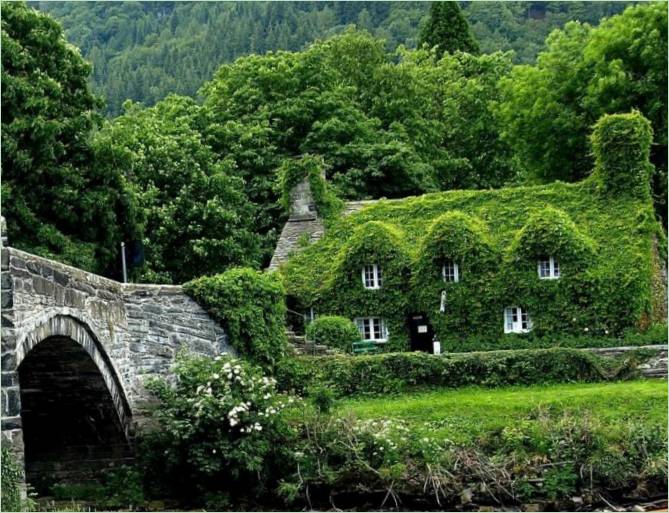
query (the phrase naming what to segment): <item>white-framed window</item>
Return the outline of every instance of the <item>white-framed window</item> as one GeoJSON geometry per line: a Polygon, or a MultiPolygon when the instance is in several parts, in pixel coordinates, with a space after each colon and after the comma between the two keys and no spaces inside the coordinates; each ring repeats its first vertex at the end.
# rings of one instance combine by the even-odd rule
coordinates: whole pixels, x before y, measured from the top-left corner
{"type": "Polygon", "coordinates": [[[552,257],[543,258],[539,260],[537,268],[538,272],[539,279],[557,279],[560,277],[560,273],[559,264],[557,259],[551,256],[552,257]]]}
{"type": "Polygon", "coordinates": [[[386,342],[388,338],[388,330],[386,324],[385,319],[377,317],[366,317],[364,318],[356,318],[355,323],[360,333],[363,340],[367,341],[382,342],[386,342]]]}
{"type": "Polygon", "coordinates": [[[507,307],[504,311],[504,333],[526,333],[532,330],[532,322],[528,312],[518,307],[507,307]]]}
{"type": "Polygon", "coordinates": [[[362,278],[363,286],[368,289],[378,289],[382,287],[382,275],[380,266],[376,264],[371,264],[369,265],[365,265],[362,269],[362,278]]]}
{"type": "Polygon", "coordinates": [[[446,261],[442,267],[442,277],[445,282],[459,282],[459,268],[458,264],[452,261],[446,261]]]}

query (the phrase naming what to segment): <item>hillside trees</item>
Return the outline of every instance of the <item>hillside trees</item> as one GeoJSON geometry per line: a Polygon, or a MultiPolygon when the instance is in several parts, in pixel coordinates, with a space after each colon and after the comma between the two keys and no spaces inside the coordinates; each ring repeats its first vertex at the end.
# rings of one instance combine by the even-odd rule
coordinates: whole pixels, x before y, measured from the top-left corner
{"type": "Polygon", "coordinates": [[[563,30],[556,30],[548,37],[546,50],[539,55],[536,66],[519,66],[501,81],[502,100],[497,111],[503,125],[503,135],[526,165],[531,176],[544,181],[559,179],[571,181],[584,177],[593,166],[587,140],[591,126],[601,115],[638,109],[651,121],[655,135],[652,159],[657,169],[654,190],[658,212],[666,211],[667,83],[667,5],[658,3],[630,7],[623,14],[610,18],[595,28],[576,22],[568,23],[563,30]]]}
{"type": "Polygon", "coordinates": [[[100,122],[96,111],[101,102],[89,91],[87,83],[90,67],[82,58],[77,50],[65,41],[60,25],[49,17],[29,8],[24,3],[12,2],[3,6],[2,19],[2,190],[3,214],[7,217],[10,242],[16,247],[42,255],[56,258],[88,270],[101,272],[113,265],[118,244],[124,235],[131,236],[138,229],[133,206],[133,199],[120,169],[107,166],[104,161],[97,158],[97,148],[91,144],[90,134],[100,122]]]}
{"type": "MultiPolygon", "coordinates": [[[[394,51],[400,44],[410,48],[416,47],[420,27],[427,19],[430,4],[426,2],[151,2],[45,2],[35,4],[61,21],[69,39],[93,65],[92,83],[95,90],[106,97],[106,114],[119,115],[124,100],[129,99],[151,105],[171,93],[193,95],[223,62],[232,62],[240,56],[278,50],[299,51],[316,38],[326,38],[342,32],[352,24],[384,40],[387,51],[394,51]]],[[[571,20],[597,24],[602,17],[621,12],[629,2],[604,1],[594,2],[461,2],[462,11],[484,53],[513,50],[515,62],[533,63],[549,32],[571,20]]]]}
{"type": "Polygon", "coordinates": [[[461,51],[475,54],[479,52],[479,46],[471,31],[469,26],[457,2],[453,1],[434,1],[431,5],[428,19],[421,31],[419,39],[419,45],[427,44],[429,48],[436,47],[439,55],[461,51]]]}
{"type": "Polygon", "coordinates": [[[259,258],[259,238],[254,232],[254,210],[244,194],[244,180],[237,175],[234,161],[228,158],[218,158],[201,139],[202,120],[201,109],[191,98],[170,96],[150,109],[128,103],[124,114],[105,126],[96,139],[96,144],[107,149],[108,157],[118,168],[123,169],[136,194],[138,206],[146,217],[144,240],[146,263],[139,277],[141,281],[179,283],[198,276],[222,271],[233,265],[257,265],[259,258]]]}
{"type": "Polygon", "coordinates": [[[240,124],[264,138],[251,154],[258,156],[245,171],[248,184],[252,180],[259,186],[253,195],[276,199],[274,188],[276,164],[284,159],[310,153],[323,155],[329,181],[347,198],[398,197],[451,187],[484,187],[501,185],[511,174],[510,153],[507,146],[496,137],[496,126],[488,105],[497,95],[497,79],[510,71],[510,55],[474,56],[458,53],[439,59],[433,52],[400,50],[394,55],[385,53],[383,42],[363,32],[350,31],[314,44],[301,53],[281,52],[250,56],[222,66],[211,81],[202,90],[208,125],[206,131],[209,143],[219,153],[245,153],[228,133],[240,124]],[[477,151],[481,140],[486,141],[486,151],[477,151]]]}

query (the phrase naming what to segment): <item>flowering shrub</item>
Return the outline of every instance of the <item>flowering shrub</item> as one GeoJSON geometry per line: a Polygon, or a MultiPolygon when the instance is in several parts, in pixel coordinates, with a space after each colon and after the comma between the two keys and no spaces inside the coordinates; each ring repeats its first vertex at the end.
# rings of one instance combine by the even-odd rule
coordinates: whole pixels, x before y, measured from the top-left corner
{"type": "Polygon", "coordinates": [[[248,363],[227,356],[211,358],[180,355],[175,369],[176,383],[171,385],[164,381],[154,381],[148,386],[161,403],[154,413],[154,418],[160,423],[160,429],[150,434],[146,441],[150,448],[152,472],[163,472],[162,482],[178,484],[178,489],[188,497],[223,489],[232,495],[242,492],[253,498],[255,490],[258,496],[280,471],[276,467],[282,465],[285,460],[284,448],[293,435],[283,413],[296,399],[277,392],[274,379],[264,376],[260,369],[248,363]],[[232,480],[237,484],[233,487],[222,486],[232,480]]]}

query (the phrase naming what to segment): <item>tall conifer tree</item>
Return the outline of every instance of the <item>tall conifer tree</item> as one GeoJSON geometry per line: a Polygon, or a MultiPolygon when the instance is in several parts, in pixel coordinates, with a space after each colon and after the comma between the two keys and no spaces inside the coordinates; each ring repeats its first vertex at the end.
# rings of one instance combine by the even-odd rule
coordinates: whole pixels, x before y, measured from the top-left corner
{"type": "Polygon", "coordinates": [[[426,44],[430,47],[437,46],[438,55],[442,56],[445,52],[451,53],[459,51],[475,54],[479,54],[479,45],[472,33],[468,23],[463,15],[457,1],[445,1],[443,2],[432,2],[430,10],[430,15],[420,34],[419,45],[426,44]]]}

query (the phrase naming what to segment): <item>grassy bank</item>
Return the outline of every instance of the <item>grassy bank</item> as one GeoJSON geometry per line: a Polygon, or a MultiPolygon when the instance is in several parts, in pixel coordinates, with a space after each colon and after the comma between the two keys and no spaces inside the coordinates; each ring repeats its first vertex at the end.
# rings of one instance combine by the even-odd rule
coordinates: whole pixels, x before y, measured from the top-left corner
{"type": "Polygon", "coordinates": [[[351,414],[363,420],[390,418],[406,421],[412,430],[436,431],[439,435],[458,443],[473,443],[479,438],[523,422],[532,423],[540,414],[554,416],[569,414],[596,419],[601,429],[615,437],[616,427],[630,420],[653,426],[667,426],[667,382],[663,380],[639,380],[635,381],[608,383],[577,383],[552,385],[520,386],[491,389],[473,387],[364,399],[348,399],[339,404],[339,413],[343,415],[351,414]]]}

